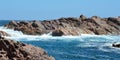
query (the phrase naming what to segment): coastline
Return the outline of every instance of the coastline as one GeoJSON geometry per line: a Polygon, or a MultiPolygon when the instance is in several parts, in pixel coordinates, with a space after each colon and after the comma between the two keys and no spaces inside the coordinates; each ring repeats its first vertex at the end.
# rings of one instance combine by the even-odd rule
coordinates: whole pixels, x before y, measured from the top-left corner
{"type": "MultiPolygon", "coordinates": [[[[5,32],[10,34],[12,36],[5,37],[7,38],[22,42],[30,44],[44,48],[48,53],[49,51],[49,55],[55,56],[53,57],[58,60],[60,60],[64,58],[60,58],[60,59],[56,57],[61,57],[60,54],[63,54],[59,52],[61,51],[58,51],[58,49],[63,50],[65,49],[64,53],[68,52],[66,51],[70,51],[72,52],[73,50],[70,50],[69,47],[75,48],[74,51],[76,51],[76,47],[78,50],[78,52],[81,48],[83,49],[88,47],[90,48],[94,47],[99,48],[98,50],[100,49],[102,51],[111,51],[119,49],[119,47],[115,47],[119,45],[119,42],[117,42],[119,39],[118,37],[117,39],[115,38],[120,36],[101,35],[97,35],[85,34],[81,34],[81,36],[75,36],[71,35],[67,36],[52,36],[48,34],[38,35],[29,35],[23,34],[23,33],[19,31],[15,31],[12,29],[8,29],[5,27],[4,27],[0,29],[1,30],[5,32]],[[109,49],[109,46],[112,50],[107,49],[104,47],[108,47],[109,49]],[[72,46],[68,44],[74,44],[76,45],[72,47],[72,46]],[[116,42],[118,43],[118,45],[115,43],[116,42]],[[64,49],[62,48],[59,47],[64,47],[64,49]],[[114,44],[114,46],[111,45],[114,44]],[[56,53],[53,52],[56,51],[56,53]],[[102,42],[102,46],[101,44],[102,42]],[[93,43],[94,42],[96,43],[93,43]],[[104,42],[106,43],[103,43],[104,42]],[[54,45],[55,44],[57,45],[54,45]],[[96,45],[97,44],[99,45],[96,45]]],[[[90,57],[86,55],[86,59],[88,57],[90,57]]],[[[78,53],[77,51],[76,55],[78,53]]],[[[79,54],[81,54],[80,51],[79,54]]],[[[71,55],[70,52],[69,54],[71,55]]],[[[65,56],[67,55],[62,55],[65,56]]],[[[89,50],[88,48],[87,50],[89,50]]]]}
{"type": "MultiPolygon", "coordinates": [[[[86,17],[82,15],[78,18],[62,18],[54,20],[46,21],[17,21],[12,21],[5,25],[1,27],[0,28],[0,34],[8,39],[12,39],[18,41],[23,41],[27,43],[30,43],[37,46],[42,47],[43,47],[49,51],[49,48],[51,48],[51,51],[49,53],[53,54],[53,56],[55,56],[56,59],[56,55],[54,55],[54,50],[55,51],[59,51],[56,49],[60,49],[59,47],[63,47],[60,45],[61,46],[57,47],[58,45],[63,43],[67,43],[68,45],[65,47],[64,48],[67,49],[66,47],[70,47],[68,42],[69,42],[74,45],[75,43],[76,45],[71,48],[79,49],[78,47],[84,48],[88,47],[92,48],[93,47],[99,48],[98,50],[99,52],[99,49],[103,50],[102,53],[106,48],[104,47],[112,48],[111,52],[115,48],[119,48],[120,44],[118,42],[119,38],[118,38],[120,35],[120,18],[110,18],[112,17],[106,18],[102,18],[95,16],[94,16],[90,18],[86,18],[86,17]],[[47,43],[48,44],[47,47],[43,45],[45,45],[44,43],[47,43]],[[114,40],[114,38],[117,38],[118,40],[114,40]],[[49,47],[49,43],[51,45],[52,47],[49,47]],[[34,42],[38,44],[31,43],[34,42]],[[54,49],[53,47],[56,47],[55,50],[54,49]],[[56,44],[56,46],[53,45],[56,44]],[[105,45],[108,44],[110,45],[105,45]],[[43,43],[41,42],[45,42],[43,43]],[[39,44],[40,43],[42,44],[39,44]],[[58,43],[60,44],[57,44],[58,43]],[[81,44],[78,44],[79,43],[81,44]],[[102,44],[104,45],[101,45],[102,44]]],[[[54,57],[50,58],[50,59],[54,60],[54,57]]],[[[29,57],[23,57],[26,59],[29,57]]],[[[18,59],[16,56],[15,59],[18,59]]],[[[49,57],[47,54],[48,58],[49,59],[49,57]]],[[[10,45],[9,45],[7,46],[12,46],[10,45]]],[[[34,50],[35,49],[31,50],[34,51],[34,50]]],[[[58,56],[60,57],[58,53],[58,56]]],[[[38,59],[40,59],[39,56],[38,59]]],[[[12,43],[11,41],[10,43],[12,43]]],[[[9,47],[8,49],[10,49],[9,47]]],[[[38,48],[37,50],[39,50],[38,48]]],[[[72,51],[71,49],[70,51],[72,51]]],[[[30,53],[29,51],[28,53],[30,53]]],[[[65,51],[66,53],[66,50],[65,51]]],[[[56,53],[57,55],[57,52],[56,53]]]]}
{"type": "Polygon", "coordinates": [[[73,18],[71,17],[67,18],[63,18],[52,20],[36,21],[38,20],[32,21],[23,21],[15,22],[17,21],[12,21],[5,25],[5,27],[10,28],[8,29],[13,29],[18,31],[22,31],[24,34],[33,35],[38,35],[47,34],[51,32],[52,32],[51,35],[54,36],[63,36],[61,35],[65,36],[70,35],[76,36],[82,34],[88,34],[103,35],[119,35],[120,33],[120,19],[119,17],[117,18],[110,17],[106,18],[102,18],[95,16],[94,16],[90,18],[88,18],[83,15],[82,15],[78,18],[73,18]]]}

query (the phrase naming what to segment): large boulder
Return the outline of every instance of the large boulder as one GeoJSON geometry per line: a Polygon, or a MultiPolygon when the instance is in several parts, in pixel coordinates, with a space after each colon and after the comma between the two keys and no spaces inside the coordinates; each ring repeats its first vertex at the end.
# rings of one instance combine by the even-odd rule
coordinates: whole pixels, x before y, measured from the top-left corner
{"type": "Polygon", "coordinates": [[[30,45],[15,41],[8,39],[6,39],[0,36],[0,60],[56,60],[52,57],[48,56],[48,54],[41,48],[30,45]]]}
{"type": "Polygon", "coordinates": [[[13,20],[8,23],[10,24],[4,25],[8,28],[12,28],[12,29],[18,26],[17,22],[13,20]]]}
{"type": "Polygon", "coordinates": [[[60,36],[64,35],[64,32],[60,30],[57,30],[53,31],[51,35],[54,36],[60,36]]]}
{"type": "Polygon", "coordinates": [[[18,23],[26,25],[29,23],[26,21],[21,21],[18,23]]]}
{"type": "Polygon", "coordinates": [[[38,27],[40,26],[40,22],[38,21],[33,21],[32,26],[37,28],[38,27]]]}
{"type": "Polygon", "coordinates": [[[80,19],[83,20],[87,19],[87,17],[83,15],[80,15],[80,19]]]}
{"type": "Polygon", "coordinates": [[[117,47],[120,48],[120,43],[118,44],[112,44],[113,47],[117,47]]]}
{"type": "Polygon", "coordinates": [[[115,18],[109,17],[108,20],[113,22],[119,25],[120,25],[120,18],[115,18]]]}

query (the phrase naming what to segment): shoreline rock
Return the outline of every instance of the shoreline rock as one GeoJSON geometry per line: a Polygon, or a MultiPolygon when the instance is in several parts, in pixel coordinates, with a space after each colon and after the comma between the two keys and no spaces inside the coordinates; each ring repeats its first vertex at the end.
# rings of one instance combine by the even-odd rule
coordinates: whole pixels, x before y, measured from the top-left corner
{"type": "Polygon", "coordinates": [[[53,57],[49,56],[48,55],[42,48],[37,47],[27,44],[22,43],[17,41],[9,40],[11,39],[6,39],[0,36],[0,60],[55,60],[53,57]]]}
{"type": "Polygon", "coordinates": [[[64,35],[64,32],[60,30],[57,30],[53,31],[51,35],[54,36],[60,36],[64,35]]]}
{"type": "Polygon", "coordinates": [[[11,36],[9,34],[3,31],[0,31],[0,36],[11,36]]]}
{"type": "Polygon", "coordinates": [[[111,45],[114,47],[120,48],[120,42],[119,44],[115,44],[115,43],[111,45]]]}
{"type": "Polygon", "coordinates": [[[34,35],[39,35],[46,34],[50,32],[54,32],[56,30],[63,30],[61,31],[65,33],[62,35],[74,35],[72,36],[83,34],[91,34],[102,35],[106,35],[110,34],[115,35],[119,35],[120,33],[120,20],[119,16],[118,18],[108,17],[110,18],[102,18],[95,16],[94,16],[90,18],[88,18],[83,15],[82,14],[79,18],[75,18],[71,17],[67,18],[62,18],[54,20],[50,20],[38,21],[22,21],[18,22],[12,21],[8,24],[4,26],[7,27],[7,28],[16,30],[21,31],[25,34],[34,35]]]}

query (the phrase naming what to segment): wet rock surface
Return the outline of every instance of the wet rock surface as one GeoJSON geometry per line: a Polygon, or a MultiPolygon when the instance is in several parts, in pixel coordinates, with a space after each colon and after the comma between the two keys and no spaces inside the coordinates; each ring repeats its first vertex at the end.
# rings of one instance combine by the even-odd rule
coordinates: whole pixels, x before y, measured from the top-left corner
{"type": "Polygon", "coordinates": [[[54,36],[60,36],[65,35],[63,34],[65,33],[60,30],[56,30],[54,31],[53,31],[51,35],[54,36]]]}
{"type": "MultiPolygon", "coordinates": [[[[73,35],[88,34],[92,34],[101,35],[105,34],[105,35],[109,34],[116,35],[120,34],[120,20],[119,16],[118,18],[111,17],[107,18],[101,18],[97,16],[93,16],[90,18],[88,18],[83,15],[82,14],[79,18],[75,18],[71,17],[67,18],[62,18],[54,20],[50,20],[38,21],[21,21],[19,22],[11,21],[9,24],[5,25],[5,27],[16,30],[21,31],[25,34],[36,35],[46,34],[50,32],[54,32],[56,30],[61,30],[64,34],[62,35],[73,35]]],[[[54,34],[53,35],[54,37],[54,34]]]]}
{"type": "Polygon", "coordinates": [[[0,60],[56,60],[52,57],[48,56],[48,54],[41,48],[37,47],[27,44],[26,44],[19,42],[8,39],[6,39],[0,36],[0,60]]]}
{"type": "Polygon", "coordinates": [[[113,48],[114,47],[120,48],[120,43],[118,44],[112,44],[113,48]]]}
{"type": "Polygon", "coordinates": [[[11,36],[9,34],[3,31],[0,31],[0,36],[11,36]]]}

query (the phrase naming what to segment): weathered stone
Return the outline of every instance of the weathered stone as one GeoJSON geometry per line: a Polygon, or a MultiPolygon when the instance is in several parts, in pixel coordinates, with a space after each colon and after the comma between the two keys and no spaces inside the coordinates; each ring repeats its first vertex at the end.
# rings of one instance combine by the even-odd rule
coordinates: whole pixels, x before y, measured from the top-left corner
{"type": "Polygon", "coordinates": [[[4,40],[1,36],[0,38],[0,60],[56,60],[52,57],[48,56],[48,54],[41,48],[30,45],[15,41],[9,39],[5,39],[4,37],[4,40]]]}
{"type": "Polygon", "coordinates": [[[0,31],[0,36],[10,36],[10,35],[3,31],[0,31]]]}
{"type": "Polygon", "coordinates": [[[26,25],[29,23],[25,21],[21,21],[18,23],[26,25]]]}
{"type": "Polygon", "coordinates": [[[87,19],[88,18],[83,15],[80,15],[80,19],[83,20],[87,19]]]}
{"type": "Polygon", "coordinates": [[[64,34],[62,35],[73,35],[88,34],[95,34],[100,35],[107,34],[111,34],[115,35],[116,34],[120,34],[120,20],[119,16],[118,18],[101,18],[97,16],[94,16],[90,18],[88,18],[83,15],[81,15],[80,18],[75,18],[71,17],[67,18],[62,18],[54,20],[49,20],[51,21],[46,20],[42,21],[32,21],[25,23],[27,22],[22,21],[22,23],[18,22],[15,22],[15,21],[11,23],[11,21],[9,24],[5,25],[6,27],[12,29],[16,30],[21,31],[25,34],[36,35],[46,34],[60,29],[64,34]]]}
{"type": "Polygon", "coordinates": [[[51,35],[54,36],[61,36],[65,34],[60,30],[56,30],[54,31],[53,31],[51,35]]]}
{"type": "Polygon", "coordinates": [[[12,20],[13,21],[10,21],[8,25],[5,25],[6,27],[14,29],[14,27],[17,27],[18,26],[17,22],[12,20]]]}

